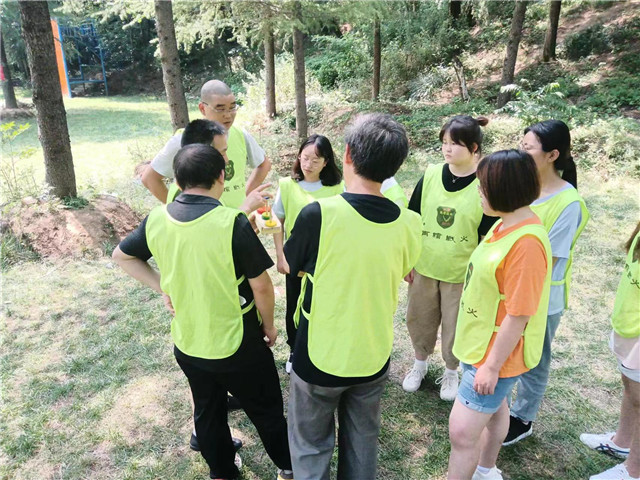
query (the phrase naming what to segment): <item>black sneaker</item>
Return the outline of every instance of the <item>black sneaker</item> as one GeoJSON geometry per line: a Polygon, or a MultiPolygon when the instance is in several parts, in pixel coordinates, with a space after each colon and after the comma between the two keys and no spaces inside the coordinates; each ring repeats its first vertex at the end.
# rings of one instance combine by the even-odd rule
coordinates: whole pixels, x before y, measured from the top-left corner
{"type": "Polygon", "coordinates": [[[524,439],[532,434],[532,426],[533,422],[524,422],[511,414],[510,419],[509,431],[502,445],[507,446],[512,445],[524,439]]]}
{"type": "Polygon", "coordinates": [[[228,407],[228,411],[239,410],[243,409],[239,401],[234,397],[230,395],[228,395],[227,399],[228,407]]]}
{"type": "MultiPolygon", "coordinates": [[[[200,452],[200,446],[196,435],[192,432],[189,444],[190,448],[194,451],[200,452]]],[[[237,438],[233,437],[232,436],[232,441],[235,452],[242,448],[243,444],[241,440],[237,438]]]]}

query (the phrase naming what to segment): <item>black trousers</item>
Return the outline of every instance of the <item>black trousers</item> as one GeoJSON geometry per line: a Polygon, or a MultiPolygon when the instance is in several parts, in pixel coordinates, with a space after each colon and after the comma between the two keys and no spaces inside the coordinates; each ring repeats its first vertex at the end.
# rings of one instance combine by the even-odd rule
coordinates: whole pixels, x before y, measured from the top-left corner
{"type": "Polygon", "coordinates": [[[278,468],[290,470],[291,466],[286,421],[284,417],[282,395],[278,376],[271,352],[269,351],[269,361],[256,358],[256,362],[244,369],[224,372],[206,370],[189,362],[176,358],[179,365],[188,379],[193,397],[195,427],[202,454],[210,469],[211,478],[235,479],[240,474],[234,463],[235,454],[227,419],[227,391],[236,397],[245,412],[256,428],[267,453],[278,468]]]}
{"type": "Polygon", "coordinates": [[[295,344],[297,329],[294,323],[294,317],[301,289],[302,278],[297,276],[298,275],[287,274],[285,279],[286,281],[286,310],[285,321],[287,337],[287,343],[290,347],[290,351],[293,352],[295,344]]]}

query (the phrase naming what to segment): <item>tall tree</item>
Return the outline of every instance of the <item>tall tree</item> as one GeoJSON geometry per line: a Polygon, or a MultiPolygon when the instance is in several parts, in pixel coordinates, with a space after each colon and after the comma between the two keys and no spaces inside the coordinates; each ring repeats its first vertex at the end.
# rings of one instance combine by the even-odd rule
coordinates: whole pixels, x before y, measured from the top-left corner
{"type": "Polygon", "coordinates": [[[266,111],[267,115],[272,118],[276,116],[276,101],[275,78],[275,51],[273,27],[271,23],[266,20],[263,27],[264,31],[265,72],[265,77],[266,111]]]}
{"type": "Polygon", "coordinates": [[[296,125],[298,138],[302,140],[306,139],[308,135],[308,119],[306,101],[305,58],[304,39],[304,33],[300,29],[302,25],[302,9],[300,1],[295,1],[293,5],[295,22],[293,28],[294,73],[296,114],[296,125]]]}
{"type": "Polygon", "coordinates": [[[551,0],[549,7],[549,23],[545,38],[543,50],[543,62],[548,62],[552,59],[556,59],[556,50],[557,33],[561,8],[561,0],[551,0]]]}
{"type": "Polygon", "coordinates": [[[171,119],[174,130],[185,127],[189,122],[188,110],[185,98],[181,75],[177,44],[176,40],[172,6],[172,2],[168,0],[154,0],[156,19],[156,27],[158,36],[163,74],[163,79],[170,111],[171,119]]]}
{"type": "Polygon", "coordinates": [[[45,166],[45,180],[52,188],[52,193],[58,197],[77,196],[76,183],[65,109],[63,101],[58,73],[48,6],[46,1],[20,0],[19,4],[22,23],[22,33],[26,46],[29,65],[31,72],[33,102],[36,108],[39,137],[43,150],[45,166]]]}
{"type": "Polygon", "coordinates": [[[0,33],[0,50],[1,64],[3,76],[2,81],[2,86],[5,103],[5,108],[9,108],[14,109],[18,108],[17,101],[15,95],[10,69],[6,56],[4,39],[1,30],[0,33]]]}
{"type": "MultiPolygon", "coordinates": [[[[519,45],[521,39],[527,4],[527,0],[516,0],[514,10],[504,64],[501,81],[501,86],[505,86],[513,83],[519,45]]],[[[501,88],[497,102],[497,107],[501,108],[510,100],[511,92],[501,88]]]]}
{"type": "Polygon", "coordinates": [[[376,16],[374,23],[373,48],[373,72],[372,95],[372,100],[377,101],[379,96],[380,88],[381,59],[381,31],[380,33],[381,25],[380,18],[376,16]]]}
{"type": "Polygon", "coordinates": [[[451,15],[454,19],[459,19],[462,12],[462,1],[460,0],[450,0],[449,7],[449,11],[451,15]]]}

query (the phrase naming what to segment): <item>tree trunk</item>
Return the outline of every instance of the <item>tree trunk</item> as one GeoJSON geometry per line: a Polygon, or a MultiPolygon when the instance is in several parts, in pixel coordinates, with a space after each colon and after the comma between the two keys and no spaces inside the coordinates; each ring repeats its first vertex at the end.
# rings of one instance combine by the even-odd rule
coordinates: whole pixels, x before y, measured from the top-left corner
{"type": "Polygon", "coordinates": [[[2,79],[2,86],[5,103],[5,108],[9,108],[14,109],[18,108],[11,76],[10,68],[6,57],[4,40],[1,31],[0,34],[0,52],[2,71],[4,75],[4,79],[2,79]]]}
{"type": "Polygon", "coordinates": [[[181,76],[177,44],[176,40],[171,0],[155,0],[156,27],[159,41],[162,68],[163,72],[163,81],[165,88],[170,111],[172,125],[175,130],[185,127],[189,123],[188,110],[185,98],[181,76]]]}
{"type": "Polygon", "coordinates": [[[463,65],[459,58],[456,55],[453,59],[453,64],[454,68],[458,81],[461,98],[467,103],[470,99],[466,83],[466,79],[463,65]]]}
{"type": "MultiPolygon", "coordinates": [[[[506,55],[504,63],[501,81],[501,86],[505,86],[513,83],[514,79],[516,63],[519,45],[521,39],[527,4],[526,0],[516,0],[507,47],[506,55]]],[[[510,100],[511,92],[501,91],[498,96],[497,107],[501,108],[510,100]]]]}
{"type": "Polygon", "coordinates": [[[45,166],[45,180],[52,188],[52,193],[59,197],[76,197],[76,183],[65,109],[63,101],[58,73],[48,6],[46,1],[21,0],[19,3],[22,27],[22,33],[26,46],[28,60],[31,72],[33,102],[36,108],[39,137],[43,150],[45,166]]]}
{"type": "MultiPolygon", "coordinates": [[[[294,26],[293,33],[294,74],[296,99],[296,120],[297,134],[299,139],[303,140],[307,138],[308,126],[306,99],[305,68],[304,33],[294,26]]],[[[300,22],[302,21],[301,3],[297,0],[294,5],[294,11],[296,19],[300,22]]]]}
{"type": "Polygon", "coordinates": [[[548,62],[552,59],[556,59],[556,50],[557,33],[561,8],[561,0],[553,0],[550,2],[549,13],[549,23],[545,38],[543,50],[543,62],[548,62]]]}
{"type": "Polygon", "coordinates": [[[380,19],[376,18],[374,22],[373,54],[373,72],[372,95],[372,100],[377,101],[379,96],[380,88],[381,57],[381,44],[380,19]]]}
{"type": "Polygon", "coordinates": [[[460,17],[462,10],[462,4],[461,0],[450,0],[449,7],[449,11],[452,18],[457,19],[460,17]]]}
{"type": "Polygon", "coordinates": [[[276,116],[276,101],[275,78],[275,51],[273,30],[270,23],[265,26],[265,37],[264,41],[265,55],[265,78],[266,100],[266,112],[268,117],[272,118],[276,116]]]}

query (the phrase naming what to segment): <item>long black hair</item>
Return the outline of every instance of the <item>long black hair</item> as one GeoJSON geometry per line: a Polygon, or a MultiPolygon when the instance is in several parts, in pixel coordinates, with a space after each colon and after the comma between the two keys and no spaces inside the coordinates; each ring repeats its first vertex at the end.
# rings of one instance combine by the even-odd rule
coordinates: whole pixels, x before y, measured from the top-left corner
{"type": "Polygon", "coordinates": [[[304,175],[301,168],[300,161],[300,157],[303,149],[310,145],[315,145],[315,152],[318,157],[323,158],[326,164],[320,173],[320,179],[323,186],[331,186],[339,184],[342,179],[342,174],[335,161],[335,156],[330,142],[326,136],[315,134],[307,138],[301,145],[297,156],[292,167],[292,178],[298,181],[304,180],[304,175]]]}
{"type": "Polygon", "coordinates": [[[569,183],[577,189],[577,175],[576,166],[570,152],[571,144],[571,137],[569,128],[563,121],[550,119],[531,125],[524,130],[525,135],[529,132],[533,132],[540,142],[542,146],[542,150],[547,153],[557,149],[559,153],[558,157],[554,162],[554,168],[558,171],[562,172],[561,178],[569,183]]]}

